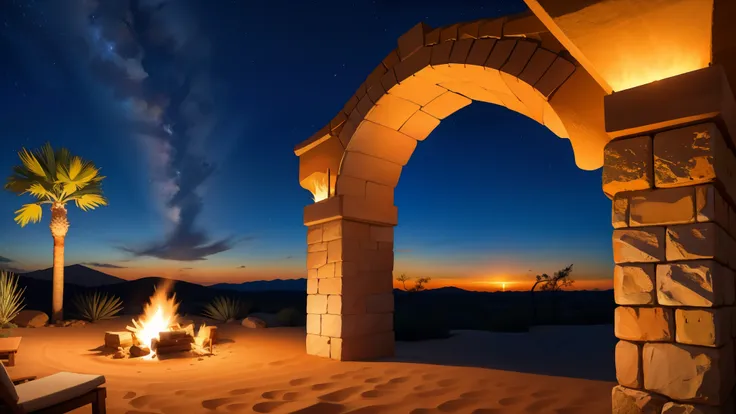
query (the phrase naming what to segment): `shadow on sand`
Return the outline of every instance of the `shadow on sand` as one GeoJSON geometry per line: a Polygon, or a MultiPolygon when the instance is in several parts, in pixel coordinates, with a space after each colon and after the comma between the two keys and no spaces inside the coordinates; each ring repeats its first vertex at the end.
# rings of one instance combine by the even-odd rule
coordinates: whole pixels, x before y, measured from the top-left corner
{"type": "Polygon", "coordinates": [[[386,360],[390,361],[433,364],[439,365],[487,368],[508,371],[594,380],[615,381],[614,349],[617,341],[613,333],[613,325],[593,325],[589,326],[541,326],[532,328],[529,333],[501,333],[478,331],[453,331],[453,336],[447,339],[416,342],[396,342],[396,356],[386,360]]]}

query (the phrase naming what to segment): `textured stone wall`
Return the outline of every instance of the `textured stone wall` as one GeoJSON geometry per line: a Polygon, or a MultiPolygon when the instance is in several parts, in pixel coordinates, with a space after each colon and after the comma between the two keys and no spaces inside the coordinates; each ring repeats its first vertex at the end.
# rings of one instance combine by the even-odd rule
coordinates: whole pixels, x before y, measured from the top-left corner
{"type": "Polygon", "coordinates": [[[307,353],[339,360],[363,360],[393,355],[394,345],[393,318],[394,303],[393,298],[393,226],[382,226],[337,218],[331,221],[309,226],[307,234],[308,251],[307,256],[308,279],[307,284],[307,353]]]}
{"type": "Polygon", "coordinates": [[[615,352],[618,385],[613,391],[613,413],[732,413],[736,366],[734,339],[736,335],[735,279],[736,259],[736,209],[733,202],[736,197],[736,160],[729,138],[713,123],[703,123],[649,135],[617,139],[606,145],[602,188],[612,199],[612,209],[615,300],[618,306],[615,312],[615,335],[619,340],[615,352]]]}

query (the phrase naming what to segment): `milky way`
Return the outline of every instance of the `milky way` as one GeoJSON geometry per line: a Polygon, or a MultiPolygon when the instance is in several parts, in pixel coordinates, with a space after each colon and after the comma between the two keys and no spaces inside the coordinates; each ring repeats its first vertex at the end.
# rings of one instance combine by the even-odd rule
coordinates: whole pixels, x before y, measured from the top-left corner
{"type": "Polygon", "coordinates": [[[89,52],[90,66],[96,78],[111,90],[117,106],[130,122],[132,135],[143,149],[150,169],[152,190],[162,214],[169,224],[169,232],[165,240],[142,246],[126,246],[120,248],[136,256],[147,256],[180,261],[203,260],[208,256],[231,249],[233,242],[230,238],[212,241],[205,231],[196,227],[195,222],[203,207],[203,187],[217,168],[207,155],[218,120],[208,68],[209,46],[197,23],[182,1],[150,0],[122,0],[99,2],[89,1],[78,11],[84,15],[83,35],[89,52]]]}

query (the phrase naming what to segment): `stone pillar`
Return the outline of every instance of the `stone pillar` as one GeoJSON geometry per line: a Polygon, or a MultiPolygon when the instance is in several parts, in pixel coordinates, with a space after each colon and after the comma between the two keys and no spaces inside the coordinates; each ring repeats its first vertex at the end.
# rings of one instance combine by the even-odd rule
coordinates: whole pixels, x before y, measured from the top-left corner
{"type": "Polygon", "coordinates": [[[341,195],[305,208],[305,223],[308,227],[307,234],[308,251],[307,256],[308,279],[307,284],[307,353],[339,360],[364,360],[392,356],[394,351],[393,313],[394,309],[393,290],[393,224],[362,221],[356,217],[345,214],[341,195]]]}
{"type": "Polygon", "coordinates": [[[615,349],[616,373],[619,385],[613,389],[613,414],[658,413],[734,413],[733,396],[736,367],[734,345],[736,330],[735,286],[736,252],[736,158],[734,151],[736,103],[721,68],[716,66],[607,96],[605,101],[607,130],[614,139],[606,146],[603,174],[603,190],[612,200],[614,274],[615,314],[615,334],[619,341],[615,349]]]}

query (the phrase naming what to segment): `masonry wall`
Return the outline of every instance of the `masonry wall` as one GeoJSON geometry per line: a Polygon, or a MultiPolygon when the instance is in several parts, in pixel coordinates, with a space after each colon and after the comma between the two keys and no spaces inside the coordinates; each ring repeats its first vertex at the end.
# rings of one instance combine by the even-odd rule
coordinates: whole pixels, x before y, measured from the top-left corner
{"type": "Polygon", "coordinates": [[[394,346],[393,317],[394,304],[393,297],[393,227],[371,224],[339,218],[324,223],[309,226],[307,234],[308,251],[307,256],[308,279],[307,284],[307,353],[339,360],[362,360],[389,356],[393,356],[394,346]]]}
{"type": "Polygon", "coordinates": [[[612,140],[606,147],[603,176],[603,189],[612,199],[612,209],[615,300],[618,306],[615,313],[615,334],[619,341],[615,353],[618,386],[613,390],[613,413],[733,413],[733,392],[736,379],[736,361],[734,347],[736,332],[735,281],[736,257],[736,160],[729,137],[714,123],[702,123],[657,133],[612,140]]]}

